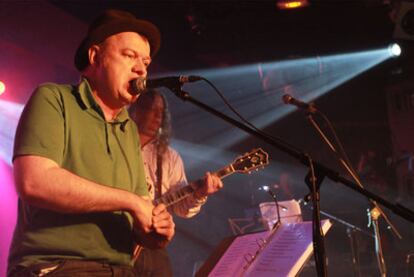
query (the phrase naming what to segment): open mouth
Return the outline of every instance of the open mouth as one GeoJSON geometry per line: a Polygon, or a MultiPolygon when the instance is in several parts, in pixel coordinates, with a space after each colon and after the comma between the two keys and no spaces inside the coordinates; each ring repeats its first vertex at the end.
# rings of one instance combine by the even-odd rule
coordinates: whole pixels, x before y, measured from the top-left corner
{"type": "Polygon", "coordinates": [[[135,86],[135,82],[133,82],[137,79],[132,79],[128,81],[128,83],[127,90],[129,94],[134,95],[138,95],[139,93],[135,86]]]}

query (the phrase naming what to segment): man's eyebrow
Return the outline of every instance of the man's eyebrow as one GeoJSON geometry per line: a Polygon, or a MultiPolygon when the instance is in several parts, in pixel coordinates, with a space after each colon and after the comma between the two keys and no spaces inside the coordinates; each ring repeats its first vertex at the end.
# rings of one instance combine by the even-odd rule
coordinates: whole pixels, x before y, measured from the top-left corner
{"type": "Polygon", "coordinates": [[[120,50],[122,51],[130,51],[135,53],[133,54],[137,54],[136,55],[139,53],[132,48],[130,47],[125,47],[120,50]]]}
{"type": "MultiPolygon", "coordinates": [[[[121,50],[124,51],[128,50],[134,52],[134,53],[136,56],[140,56],[139,52],[134,49],[130,47],[126,47],[121,50]]],[[[152,62],[152,58],[150,56],[147,56],[143,57],[143,58],[151,63],[152,62]]]]}

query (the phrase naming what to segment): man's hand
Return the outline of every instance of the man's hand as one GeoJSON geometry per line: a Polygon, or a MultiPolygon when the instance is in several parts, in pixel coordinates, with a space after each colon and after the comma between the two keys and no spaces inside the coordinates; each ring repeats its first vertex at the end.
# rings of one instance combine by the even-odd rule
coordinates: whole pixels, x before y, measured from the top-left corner
{"type": "Polygon", "coordinates": [[[202,184],[194,193],[195,198],[199,199],[207,196],[214,193],[223,188],[223,184],[220,178],[217,176],[208,172],[207,172],[205,176],[202,180],[202,184]]]}
{"type": "Polygon", "coordinates": [[[152,213],[153,217],[152,218],[153,228],[156,233],[160,235],[165,237],[165,240],[170,241],[174,235],[175,231],[175,225],[173,221],[173,219],[171,215],[164,204],[159,204],[159,205],[155,207],[152,213]]]}
{"type": "Polygon", "coordinates": [[[137,200],[135,202],[134,208],[131,212],[131,214],[134,220],[134,229],[139,232],[143,234],[150,233],[153,229],[153,215],[152,215],[154,207],[149,197],[143,197],[137,196],[137,200]]]}
{"type": "Polygon", "coordinates": [[[150,224],[148,224],[147,218],[143,216],[136,217],[134,228],[137,243],[145,247],[152,249],[163,248],[170,242],[173,237],[175,233],[175,225],[172,218],[171,214],[167,210],[165,204],[160,204],[151,210],[151,215],[149,219],[150,224]],[[151,226],[148,228],[146,227],[151,226]]]}

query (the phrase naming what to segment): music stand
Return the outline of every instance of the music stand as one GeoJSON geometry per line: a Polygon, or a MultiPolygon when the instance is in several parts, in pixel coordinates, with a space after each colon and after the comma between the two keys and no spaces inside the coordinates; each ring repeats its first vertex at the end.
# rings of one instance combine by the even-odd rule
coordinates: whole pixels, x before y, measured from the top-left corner
{"type": "MultiPolygon", "coordinates": [[[[266,277],[276,277],[295,276],[301,269],[312,253],[312,221],[307,221],[298,223],[283,223],[279,227],[272,230],[253,233],[224,239],[214,251],[195,275],[197,277],[221,277],[234,276],[253,277],[257,276],[266,277]]],[[[323,220],[321,223],[324,234],[328,231],[331,226],[330,220],[323,220]]]]}

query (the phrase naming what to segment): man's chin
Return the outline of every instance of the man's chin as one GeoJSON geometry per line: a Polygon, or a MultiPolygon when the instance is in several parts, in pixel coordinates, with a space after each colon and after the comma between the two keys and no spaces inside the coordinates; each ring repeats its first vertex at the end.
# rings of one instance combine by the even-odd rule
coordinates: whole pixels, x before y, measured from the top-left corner
{"type": "Polygon", "coordinates": [[[142,133],[149,137],[154,138],[156,137],[157,133],[157,131],[153,131],[149,130],[151,131],[146,131],[142,133]]]}
{"type": "Polygon", "coordinates": [[[121,98],[121,99],[123,106],[128,106],[135,102],[138,98],[138,96],[134,95],[132,95],[128,93],[128,96],[124,97],[121,98]]]}

